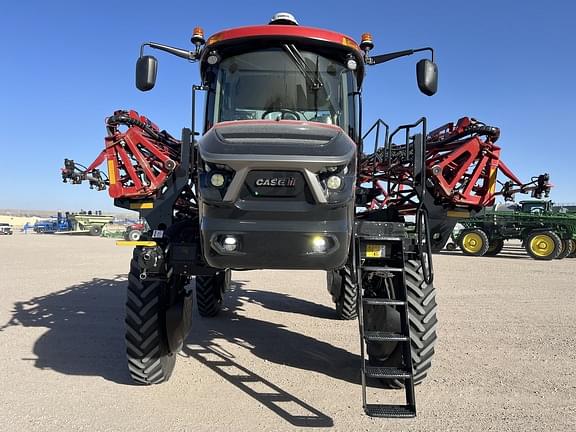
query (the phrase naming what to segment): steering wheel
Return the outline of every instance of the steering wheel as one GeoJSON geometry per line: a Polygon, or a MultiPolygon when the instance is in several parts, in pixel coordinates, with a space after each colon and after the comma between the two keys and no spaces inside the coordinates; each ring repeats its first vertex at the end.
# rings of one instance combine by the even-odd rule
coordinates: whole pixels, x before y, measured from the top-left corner
{"type": "Polygon", "coordinates": [[[281,113],[281,119],[286,119],[286,114],[290,114],[296,117],[295,120],[301,120],[305,117],[299,112],[294,110],[288,109],[271,109],[266,111],[262,114],[261,119],[265,119],[266,116],[272,113],[277,112],[281,113]]]}

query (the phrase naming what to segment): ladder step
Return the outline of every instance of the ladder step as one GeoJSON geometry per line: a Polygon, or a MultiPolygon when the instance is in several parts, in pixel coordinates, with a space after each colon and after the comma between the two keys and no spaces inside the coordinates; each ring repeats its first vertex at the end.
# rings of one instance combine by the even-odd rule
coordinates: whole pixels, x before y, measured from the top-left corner
{"type": "Polygon", "coordinates": [[[363,298],[363,304],[366,305],[377,305],[398,306],[403,306],[407,304],[406,301],[402,300],[389,299],[379,298],[363,298]]]}
{"type": "Polygon", "coordinates": [[[395,242],[402,241],[408,237],[388,236],[371,236],[357,235],[358,238],[362,241],[386,241],[395,242]]]}
{"type": "Polygon", "coordinates": [[[376,378],[402,379],[407,379],[412,377],[410,373],[406,371],[399,368],[391,367],[380,367],[366,366],[365,374],[369,377],[376,378]]]}
{"type": "Polygon", "coordinates": [[[399,418],[408,418],[416,416],[416,412],[415,407],[407,405],[389,405],[367,404],[365,407],[365,411],[367,415],[374,417],[399,418]]]}
{"type": "Polygon", "coordinates": [[[367,266],[363,266],[361,271],[370,272],[403,272],[403,268],[391,267],[385,267],[367,266]]]}
{"type": "Polygon", "coordinates": [[[365,331],[364,336],[366,341],[392,342],[399,342],[408,341],[408,337],[404,335],[396,333],[389,332],[375,331],[365,331]]]}

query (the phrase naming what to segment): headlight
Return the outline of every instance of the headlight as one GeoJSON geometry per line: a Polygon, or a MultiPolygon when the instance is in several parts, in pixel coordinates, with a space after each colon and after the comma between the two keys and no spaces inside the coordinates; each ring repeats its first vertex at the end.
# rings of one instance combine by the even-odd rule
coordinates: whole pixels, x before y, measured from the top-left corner
{"type": "Polygon", "coordinates": [[[211,185],[217,188],[224,186],[225,182],[225,178],[222,174],[218,173],[215,173],[210,176],[210,181],[211,185]]]}
{"type": "Polygon", "coordinates": [[[209,53],[206,60],[208,64],[213,65],[217,64],[220,60],[220,56],[214,51],[213,51],[209,53]]]}
{"type": "Polygon", "coordinates": [[[326,186],[331,190],[337,190],[341,188],[342,184],[342,178],[336,175],[329,176],[326,182],[326,186]]]}
{"type": "Polygon", "coordinates": [[[238,247],[238,241],[236,237],[232,236],[225,236],[222,242],[222,245],[224,250],[230,252],[235,251],[238,247]]]}
{"type": "Polygon", "coordinates": [[[355,59],[351,58],[350,58],[346,61],[346,65],[349,70],[354,71],[357,69],[357,63],[355,59]]]}

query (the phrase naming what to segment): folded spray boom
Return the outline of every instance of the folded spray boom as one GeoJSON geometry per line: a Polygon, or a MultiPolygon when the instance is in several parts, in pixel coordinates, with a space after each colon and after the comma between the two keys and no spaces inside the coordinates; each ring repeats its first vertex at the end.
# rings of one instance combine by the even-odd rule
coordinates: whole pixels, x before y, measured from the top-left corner
{"type": "Polygon", "coordinates": [[[158,127],[145,117],[134,111],[116,111],[112,116],[106,119],[107,135],[105,139],[105,148],[94,161],[87,168],[71,159],[65,159],[65,165],[62,171],[63,181],[77,184],[88,181],[91,187],[100,190],[109,189],[109,193],[112,198],[142,198],[151,196],[159,192],[169,176],[179,166],[181,142],[164,131],[160,131],[158,127]],[[107,176],[98,168],[106,161],[107,167],[107,176]]]}
{"type": "MultiPolygon", "coordinates": [[[[514,194],[531,192],[533,197],[548,196],[551,186],[548,174],[532,177],[530,182],[524,183],[514,174],[500,158],[501,148],[495,144],[501,134],[499,129],[467,117],[463,117],[455,123],[449,123],[427,134],[424,147],[424,163],[426,171],[426,189],[433,197],[436,204],[448,208],[455,208],[474,211],[493,204],[497,196],[502,196],[507,200],[513,199],[514,194]],[[497,178],[500,172],[508,179],[500,183],[497,178]]],[[[134,111],[117,111],[106,120],[107,132],[105,139],[105,148],[89,166],[85,167],[70,159],[65,159],[65,166],[62,170],[63,181],[77,184],[87,181],[92,189],[103,190],[108,188],[111,198],[139,199],[153,196],[161,191],[171,173],[179,166],[182,143],[158,127],[148,119],[134,111]],[[106,160],[107,166],[107,175],[99,168],[106,160]]],[[[378,186],[359,204],[371,209],[395,206],[405,213],[411,213],[416,209],[410,200],[413,196],[410,188],[414,181],[414,140],[410,137],[405,144],[399,145],[388,142],[371,154],[361,156],[358,184],[370,182],[378,186]]]]}
{"type": "MultiPolygon", "coordinates": [[[[449,123],[427,134],[424,146],[424,168],[426,172],[426,191],[433,196],[435,204],[443,207],[475,211],[494,204],[496,196],[502,196],[507,200],[513,199],[514,194],[531,192],[532,196],[537,198],[548,196],[551,186],[548,174],[542,174],[531,178],[530,182],[524,183],[516,176],[500,158],[501,148],[495,144],[501,134],[499,129],[465,116],[455,123],[449,123]],[[508,179],[504,182],[499,182],[497,178],[500,172],[508,179]]],[[[405,144],[397,145],[389,141],[386,130],[386,144],[380,147],[373,153],[362,157],[360,161],[360,183],[372,183],[377,185],[377,189],[365,204],[367,208],[375,208],[393,206],[400,208],[405,214],[415,210],[409,199],[411,195],[411,186],[414,182],[413,164],[414,138],[410,137],[405,144]]],[[[387,128],[385,123],[379,122],[387,128]]]]}

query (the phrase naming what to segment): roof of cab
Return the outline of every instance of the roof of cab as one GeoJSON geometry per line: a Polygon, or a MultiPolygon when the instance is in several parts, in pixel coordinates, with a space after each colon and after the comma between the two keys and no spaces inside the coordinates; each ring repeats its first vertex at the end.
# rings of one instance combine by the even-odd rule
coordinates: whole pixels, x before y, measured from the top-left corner
{"type": "Polygon", "coordinates": [[[236,39],[271,37],[285,37],[310,39],[337,44],[350,48],[355,51],[360,55],[362,53],[357,43],[349,36],[329,30],[311,27],[292,25],[260,25],[256,26],[247,26],[224,30],[214,34],[207,39],[206,48],[220,42],[236,39]]]}

